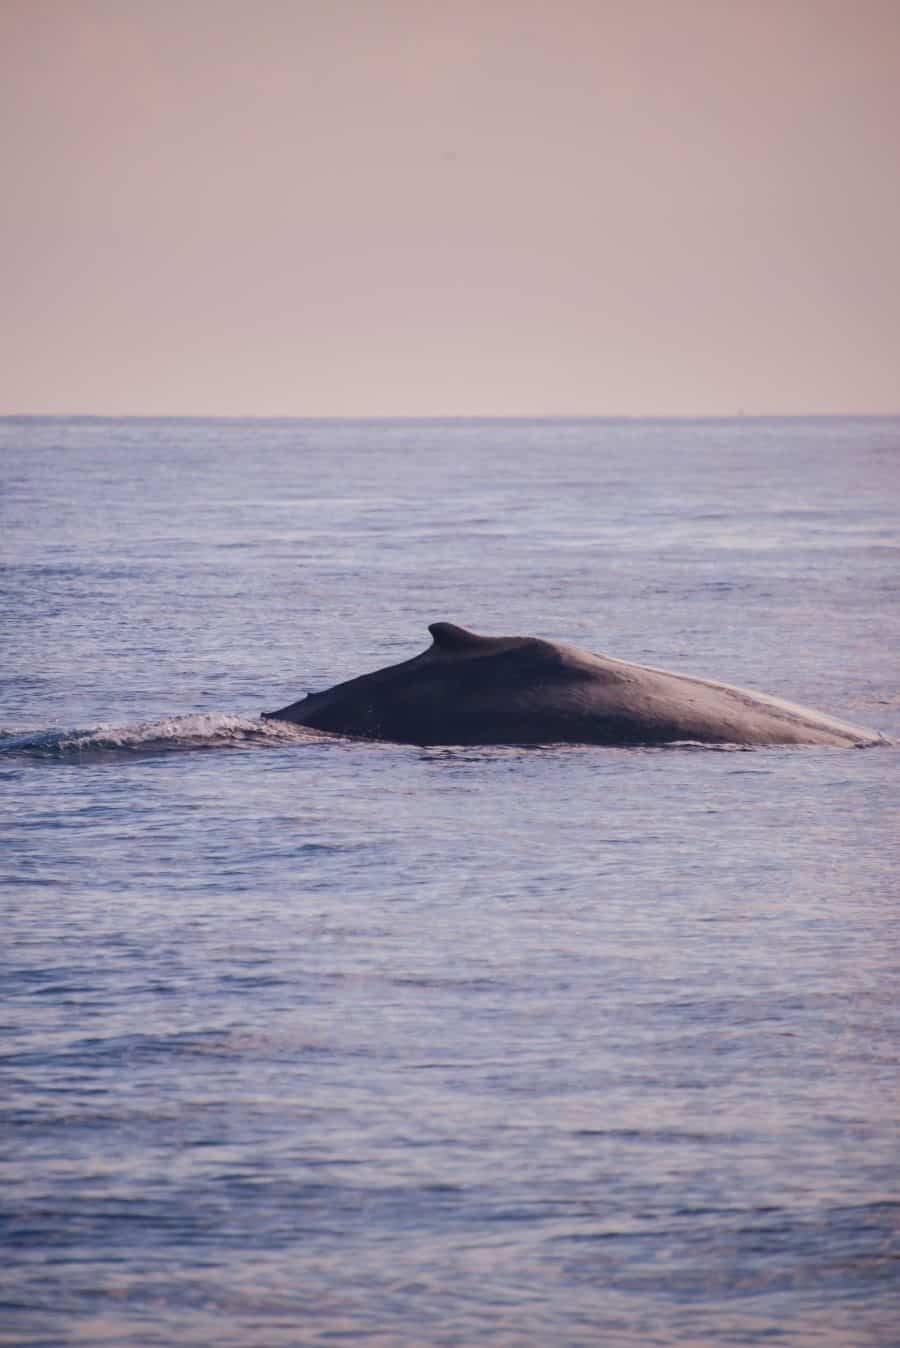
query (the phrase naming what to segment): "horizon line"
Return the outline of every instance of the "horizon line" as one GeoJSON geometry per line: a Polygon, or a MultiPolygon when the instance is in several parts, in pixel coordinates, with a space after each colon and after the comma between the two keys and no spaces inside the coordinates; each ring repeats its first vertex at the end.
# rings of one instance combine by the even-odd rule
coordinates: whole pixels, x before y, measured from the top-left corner
{"type": "Polygon", "coordinates": [[[635,421],[679,422],[718,421],[829,420],[891,420],[900,418],[900,408],[894,411],[874,412],[831,411],[827,412],[751,412],[737,411],[730,413],[705,412],[691,413],[584,413],[569,412],[537,413],[514,412],[506,413],[451,412],[437,413],[278,413],[128,412],[0,412],[0,421],[232,421],[383,422],[409,421],[413,422],[494,421],[561,422],[589,421],[613,423],[635,421]]]}

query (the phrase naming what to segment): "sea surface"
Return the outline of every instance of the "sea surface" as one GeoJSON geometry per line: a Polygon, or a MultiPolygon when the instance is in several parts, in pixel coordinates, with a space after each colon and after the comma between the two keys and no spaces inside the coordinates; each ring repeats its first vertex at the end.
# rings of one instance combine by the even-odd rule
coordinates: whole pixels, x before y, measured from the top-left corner
{"type": "Polygon", "coordinates": [[[0,1088],[0,1344],[13,1345],[415,1346],[760,1345],[857,1348],[900,1344],[900,749],[420,748],[333,738],[259,720],[260,711],[425,649],[428,622],[444,619],[488,633],[525,633],[757,688],[900,738],[900,419],[294,421],[22,419],[0,421],[2,501],[0,1088]]]}

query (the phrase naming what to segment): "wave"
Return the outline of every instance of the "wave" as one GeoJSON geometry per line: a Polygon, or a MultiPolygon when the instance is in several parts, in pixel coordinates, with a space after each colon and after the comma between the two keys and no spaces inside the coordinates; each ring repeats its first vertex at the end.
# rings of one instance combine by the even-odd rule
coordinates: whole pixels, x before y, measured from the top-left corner
{"type": "Polygon", "coordinates": [[[290,723],[212,713],[199,713],[122,726],[102,725],[89,729],[43,729],[24,733],[0,731],[0,754],[59,759],[113,756],[125,753],[157,754],[167,752],[210,749],[234,749],[259,746],[273,746],[322,739],[318,733],[290,723]]]}
{"type": "MultiPolygon", "coordinates": [[[[183,751],[234,749],[341,741],[344,737],[287,722],[213,713],[198,713],[122,726],[104,725],[88,729],[0,730],[0,756],[24,756],[41,759],[85,761],[129,754],[156,754],[183,751]]],[[[552,751],[569,753],[595,751],[618,754],[667,754],[673,751],[711,753],[759,752],[757,745],[687,741],[632,747],[560,743],[529,744],[405,746],[429,757],[457,761],[471,761],[552,751]]],[[[352,739],[344,741],[384,748],[384,742],[352,739]]],[[[771,749],[793,753],[801,746],[779,745],[771,749]]],[[[895,743],[881,736],[880,744],[895,743]]]]}

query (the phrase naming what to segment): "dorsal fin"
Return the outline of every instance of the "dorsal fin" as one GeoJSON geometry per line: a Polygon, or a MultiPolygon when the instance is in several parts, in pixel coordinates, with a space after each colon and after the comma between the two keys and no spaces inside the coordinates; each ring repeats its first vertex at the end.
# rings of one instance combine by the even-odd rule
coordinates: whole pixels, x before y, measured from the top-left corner
{"type": "Polygon", "coordinates": [[[491,638],[481,636],[462,627],[446,622],[437,622],[429,625],[429,631],[432,635],[435,648],[445,653],[455,653],[474,649],[490,642],[491,638]]]}

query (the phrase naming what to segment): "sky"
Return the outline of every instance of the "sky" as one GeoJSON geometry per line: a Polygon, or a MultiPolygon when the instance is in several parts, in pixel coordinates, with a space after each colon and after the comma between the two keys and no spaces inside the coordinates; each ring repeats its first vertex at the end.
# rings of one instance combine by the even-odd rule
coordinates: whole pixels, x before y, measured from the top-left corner
{"type": "Polygon", "coordinates": [[[0,413],[269,416],[878,414],[900,412],[900,2],[892,0],[228,0],[0,0],[0,413]]]}

